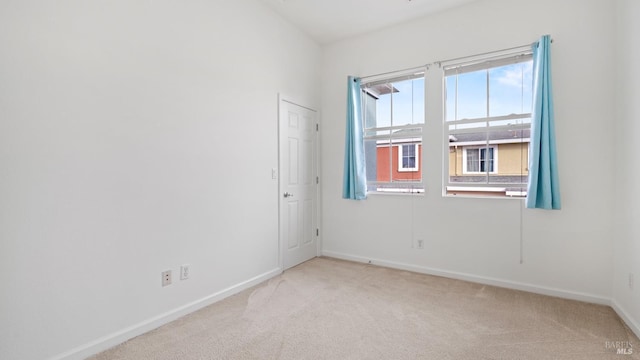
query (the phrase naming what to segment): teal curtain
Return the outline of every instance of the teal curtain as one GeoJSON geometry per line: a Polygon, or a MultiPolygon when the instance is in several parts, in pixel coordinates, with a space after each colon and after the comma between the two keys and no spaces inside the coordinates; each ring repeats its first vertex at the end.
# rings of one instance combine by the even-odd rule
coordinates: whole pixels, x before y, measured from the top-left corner
{"type": "Polygon", "coordinates": [[[343,199],[362,200],[366,198],[366,179],[365,160],[363,136],[362,111],[362,107],[360,79],[350,76],[349,75],[348,80],[347,107],[345,149],[343,184],[343,199]]]}
{"type": "Polygon", "coordinates": [[[550,35],[544,35],[538,43],[533,44],[533,101],[529,166],[529,179],[526,202],[527,208],[551,209],[561,209],[561,204],[557,158],[556,141],[554,129],[554,114],[553,105],[550,50],[551,40],[550,35]]]}

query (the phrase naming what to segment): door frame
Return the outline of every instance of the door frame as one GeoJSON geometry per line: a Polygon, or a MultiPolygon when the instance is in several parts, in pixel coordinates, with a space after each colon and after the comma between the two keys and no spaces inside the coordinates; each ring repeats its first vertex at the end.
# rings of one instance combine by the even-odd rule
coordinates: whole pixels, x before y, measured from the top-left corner
{"type": "MultiPolygon", "coordinates": [[[[315,121],[318,130],[315,133],[315,153],[316,159],[314,171],[320,181],[316,182],[315,187],[315,220],[316,228],[321,229],[321,204],[320,149],[320,133],[319,129],[320,119],[320,112],[314,108],[306,105],[292,97],[278,92],[278,110],[277,127],[278,131],[277,142],[278,164],[278,184],[277,188],[278,208],[278,266],[281,272],[285,270],[284,265],[285,246],[283,235],[283,225],[282,210],[284,203],[284,197],[282,196],[284,192],[282,153],[281,149],[284,129],[281,127],[286,115],[285,112],[284,102],[298,106],[314,112],[316,115],[315,121]]],[[[316,256],[321,256],[322,232],[316,234],[316,256]]]]}

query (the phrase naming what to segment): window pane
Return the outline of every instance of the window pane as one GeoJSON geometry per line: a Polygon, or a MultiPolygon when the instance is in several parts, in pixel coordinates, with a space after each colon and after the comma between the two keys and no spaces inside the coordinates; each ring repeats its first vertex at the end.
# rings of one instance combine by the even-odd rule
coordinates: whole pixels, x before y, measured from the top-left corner
{"type": "Polygon", "coordinates": [[[413,120],[413,124],[425,124],[425,85],[424,83],[426,78],[422,77],[417,79],[412,80],[413,84],[413,120]]]}
{"type": "Polygon", "coordinates": [[[445,78],[445,117],[446,121],[451,121],[456,120],[456,82],[457,76],[449,76],[445,78]]]}
{"type": "Polygon", "coordinates": [[[392,99],[392,126],[398,126],[412,124],[424,123],[424,78],[409,80],[393,82],[393,91],[391,95],[392,99]]]}
{"type": "Polygon", "coordinates": [[[503,127],[507,126],[511,128],[526,128],[530,127],[531,121],[531,117],[525,118],[515,118],[503,120],[497,120],[489,121],[489,127],[495,128],[499,126],[503,127]]]}
{"type": "Polygon", "coordinates": [[[375,97],[365,92],[365,96],[363,96],[363,104],[365,120],[364,124],[366,129],[368,128],[372,128],[376,127],[376,122],[377,116],[376,118],[377,108],[377,101],[375,97]]]}
{"type": "Polygon", "coordinates": [[[378,161],[377,144],[377,140],[365,140],[364,143],[365,154],[366,168],[366,173],[367,181],[378,181],[377,178],[378,171],[377,167],[378,161]]]}
{"type": "MultiPolygon", "coordinates": [[[[451,134],[461,133],[460,132],[459,130],[464,130],[468,131],[470,129],[480,129],[478,130],[484,129],[487,127],[487,123],[484,119],[483,121],[474,122],[461,124],[455,123],[455,122],[448,126],[451,134]]],[[[461,131],[464,132],[466,131],[461,131]]]]}
{"type": "MultiPolygon", "coordinates": [[[[493,145],[494,153],[493,155],[494,161],[492,172],[489,176],[490,183],[502,186],[506,186],[526,184],[528,180],[528,150],[529,144],[528,139],[523,138],[519,138],[512,141],[496,140],[499,144],[493,145]]],[[[496,139],[501,139],[503,132],[492,132],[489,138],[496,139]]],[[[523,134],[528,135],[529,130],[525,130],[523,134]]]]}
{"type": "Polygon", "coordinates": [[[457,98],[457,119],[470,119],[483,117],[487,117],[487,70],[466,73],[458,75],[457,98]]]}
{"type": "MultiPolygon", "coordinates": [[[[385,127],[391,125],[391,92],[386,93],[381,95],[376,102],[376,110],[375,127],[385,127]]],[[[391,87],[391,85],[389,84],[385,86],[391,87]]]]}
{"type": "Polygon", "coordinates": [[[480,155],[479,162],[479,172],[494,172],[494,153],[493,148],[479,148],[480,155]]]}
{"type": "Polygon", "coordinates": [[[367,138],[375,137],[388,139],[391,135],[391,130],[384,130],[370,129],[364,131],[364,137],[367,138]]]}
{"type": "Polygon", "coordinates": [[[369,191],[399,192],[422,193],[424,188],[421,183],[420,162],[420,156],[422,137],[422,124],[424,124],[424,76],[420,75],[417,79],[401,80],[376,83],[363,87],[364,109],[364,135],[366,163],[366,172],[369,191]],[[413,129],[405,126],[413,124],[417,125],[413,129]]]}
{"type": "Polygon", "coordinates": [[[526,195],[526,184],[528,180],[528,153],[531,119],[527,116],[532,110],[532,63],[530,55],[519,54],[514,56],[466,65],[445,69],[448,75],[444,79],[445,130],[449,141],[448,152],[445,157],[449,175],[446,190],[448,194],[481,195],[521,197],[526,195]]]}
{"type": "Polygon", "coordinates": [[[461,148],[476,148],[479,146],[485,145],[487,140],[489,139],[487,132],[481,131],[473,132],[456,133],[450,137],[450,146],[458,146],[461,148]]]}
{"type": "Polygon", "coordinates": [[[532,62],[513,64],[494,68],[489,70],[490,94],[490,116],[502,116],[506,115],[531,112],[532,92],[532,80],[531,76],[532,68],[532,62]]]}
{"type": "Polygon", "coordinates": [[[416,162],[415,145],[411,144],[409,145],[402,145],[402,168],[405,169],[411,169],[416,168],[416,162]]]}
{"type": "Polygon", "coordinates": [[[411,144],[412,145],[404,145],[404,156],[407,157],[411,157],[415,158],[415,145],[411,144]]]}
{"type": "Polygon", "coordinates": [[[422,178],[422,175],[420,167],[420,156],[422,146],[413,139],[415,138],[406,138],[404,139],[394,139],[394,143],[401,143],[392,147],[392,153],[391,180],[394,184],[412,182],[420,182],[422,178]]]}
{"type": "Polygon", "coordinates": [[[478,172],[480,171],[479,162],[479,149],[467,149],[466,153],[467,159],[467,172],[478,172]]]}

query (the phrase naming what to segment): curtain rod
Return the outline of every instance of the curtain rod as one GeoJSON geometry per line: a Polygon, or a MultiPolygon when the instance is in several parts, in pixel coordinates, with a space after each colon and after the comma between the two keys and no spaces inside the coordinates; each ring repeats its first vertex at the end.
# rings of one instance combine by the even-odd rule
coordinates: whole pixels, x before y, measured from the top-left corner
{"type": "MultiPolygon", "coordinates": [[[[532,46],[537,43],[537,41],[530,44],[513,47],[500,50],[491,51],[483,53],[467,56],[437,61],[420,66],[394,71],[387,72],[365,76],[359,78],[361,81],[372,78],[399,73],[408,72],[415,69],[425,68],[428,70],[430,66],[435,65],[442,66],[442,62],[443,63],[462,60],[504,52],[527,48],[532,46]]],[[[553,43],[553,39],[551,39],[551,43],[553,43]]]]}
{"type": "Polygon", "coordinates": [[[362,81],[366,79],[367,79],[388,75],[395,74],[399,74],[406,73],[411,71],[418,70],[423,68],[427,68],[428,69],[431,64],[425,64],[425,65],[408,68],[394,71],[387,72],[376,74],[365,76],[358,78],[362,81]]]}
{"type": "Polygon", "coordinates": [[[538,44],[535,42],[533,43],[519,46],[498,50],[491,51],[473,55],[460,57],[437,61],[433,64],[440,66],[444,63],[454,62],[458,61],[463,60],[490,55],[502,53],[519,50],[523,50],[531,49],[534,44],[538,44]]]}

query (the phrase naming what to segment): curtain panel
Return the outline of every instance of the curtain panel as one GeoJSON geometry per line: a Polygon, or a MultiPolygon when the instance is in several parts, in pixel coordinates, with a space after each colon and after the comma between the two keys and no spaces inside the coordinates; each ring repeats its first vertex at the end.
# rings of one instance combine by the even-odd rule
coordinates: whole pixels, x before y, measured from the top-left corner
{"type": "Polygon", "coordinates": [[[556,140],[554,128],[554,117],[550,51],[551,39],[549,35],[544,35],[537,43],[533,44],[533,104],[531,124],[531,134],[529,168],[529,178],[526,202],[527,208],[551,209],[561,209],[561,202],[557,159],[556,140]]]}
{"type": "Polygon", "coordinates": [[[363,135],[362,112],[362,107],[360,79],[352,76],[348,76],[347,99],[347,106],[346,127],[344,168],[343,183],[343,199],[361,200],[366,199],[366,176],[364,146],[363,135]]]}

